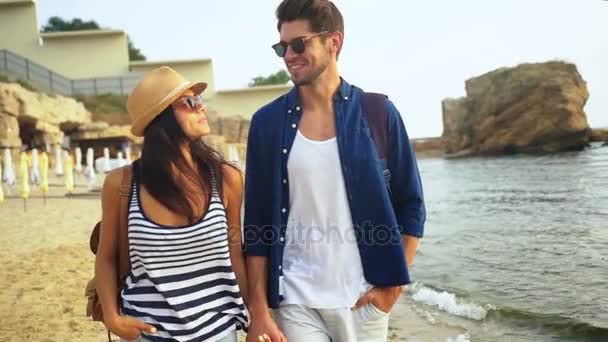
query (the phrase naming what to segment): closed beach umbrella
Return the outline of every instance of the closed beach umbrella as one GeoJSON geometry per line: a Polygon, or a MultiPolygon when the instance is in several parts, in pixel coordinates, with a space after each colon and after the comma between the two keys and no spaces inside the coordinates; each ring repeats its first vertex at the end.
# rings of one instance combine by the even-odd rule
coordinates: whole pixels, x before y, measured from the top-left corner
{"type": "Polygon", "coordinates": [[[107,173],[111,171],[110,158],[110,153],[109,148],[104,148],[103,152],[104,156],[103,161],[103,169],[104,173],[107,173]]]}
{"type": "Polygon", "coordinates": [[[86,164],[85,175],[90,188],[94,184],[96,180],[96,175],[94,165],[94,152],[92,148],[88,148],[86,154],[86,164]]]}
{"type": "Polygon", "coordinates": [[[56,174],[57,176],[61,176],[64,174],[62,156],[62,152],[61,147],[57,145],[56,147],[55,145],[55,168],[56,174]]]}
{"type": "MultiPolygon", "coordinates": [[[[0,204],[4,202],[4,195],[3,190],[2,183],[0,180],[0,204]]],[[[0,167],[0,179],[2,179],[2,167],[0,167]]]]}
{"type": "Polygon", "coordinates": [[[123,156],[123,154],[122,152],[118,152],[117,155],[117,159],[118,167],[121,167],[126,165],[126,161],[123,156]]]}
{"type": "Polygon", "coordinates": [[[12,156],[10,151],[7,147],[4,151],[3,160],[3,176],[2,181],[8,185],[6,186],[12,186],[16,184],[15,172],[13,166],[12,160],[12,156]]]}
{"type": "Polygon", "coordinates": [[[68,152],[65,152],[64,159],[65,181],[65,185],[68,192],[69,194],[73,193],[74,189],[74,170],[72,157],[70,156],[68,152]]]}
{"type": "Polygon", "coordinates": [[[39,164],[40,174],[40,190],[41,190],[46,202],[46,193],[47,195],[49,189],[48,180],[49,162],[47,153],[43,152],[40,156],[39,164]]]}
{"type": "Polygon", "coordinates": [[[37,148],[32,150],[31,163],[31,180],[32,184],[40,184],[40,178],[41,178],[39,170],[39,157],[37,148]]]}
{"type": "Polygon", "coordinates": [[[125,157],[127,165],[131,164],[132,162],[131,152],[132,153],[131,147],[126,147],[125,150],[125,157]]]}
{"type": "Polygon", "coordinates": [[[228,161],[229,161],[238,166],[240,163],[237,147],[233,144],[230,144],[228,147],[228,161]]]}
{"type": "Polygon", "coordinates": [[[74,169],[78,174],[82,173],[82,151],[80,147],[76,147],[75,150],[75,160],[74,169]]]}
{"type": "Polygon", "coordinates": [[[20,156],[19,173],[19,186],[20,196],[26,200],[29,196],[30,190],[29,185],[28,158],[26,152],[21,152],[20,156]]]}

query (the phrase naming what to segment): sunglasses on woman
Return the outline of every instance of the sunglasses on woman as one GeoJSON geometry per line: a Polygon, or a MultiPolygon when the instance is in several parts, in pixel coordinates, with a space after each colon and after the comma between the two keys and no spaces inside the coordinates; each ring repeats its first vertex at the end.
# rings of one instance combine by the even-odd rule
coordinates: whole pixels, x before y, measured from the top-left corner
{"type": "Polygon", "coordinates": [[[305,50],[307,41],[315,37],[328,33],[328,31],[322,31],[324,32],[317,33],[309,36],[299,37],[294,39],[289,43],[282,41],[271,46],[277,55],[282,58],[286,55],[289,46],[291,46],[293,52],[297,54],[302,54],[305,50]]]}
{"type": "Polygon", "coordinates": [[[182,105],[189,110],[189,111],[194,112],[198,111],[203,105],[203,101],[201,95],[188,95],[181,98],[176,102],[181,105],[182,105]]]}

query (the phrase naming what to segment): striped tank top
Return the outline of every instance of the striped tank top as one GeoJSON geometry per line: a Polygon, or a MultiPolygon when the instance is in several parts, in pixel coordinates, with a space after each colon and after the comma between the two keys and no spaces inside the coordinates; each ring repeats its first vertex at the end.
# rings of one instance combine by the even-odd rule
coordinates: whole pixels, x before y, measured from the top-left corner
{"type": "Polygon", "coordinates": [[[144,338],[154,341],[216,341],[237,330],[248,326],[244,305],[229,256],[226,213],[216,185],[212,192],[207,213],[198,221],[193,224],[179,227],[169,227],[156,223],[147,217],[142,209],[137,172],[134,172],[128,215],[128,233],[131,269],[121,293],[121,310],[124,315],[134,317],[156,327],[158,333],[151,335],[143,333],[144,338]]]}

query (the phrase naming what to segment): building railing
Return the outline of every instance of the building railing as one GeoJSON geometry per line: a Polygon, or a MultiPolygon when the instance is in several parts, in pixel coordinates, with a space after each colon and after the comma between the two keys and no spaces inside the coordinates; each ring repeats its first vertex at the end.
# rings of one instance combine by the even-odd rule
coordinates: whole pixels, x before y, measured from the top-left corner
{"type": "Polygon", "coordinates": [[[17,79],[26,81],[35,87],[45,92],[61,94],[65,96],[84,95],[99,95],[103,94],[128,95],[141,79],[142,75],[138,74],[134,74],[112,77],[104,77],[77,79],[71,79],[57,73],[29,59],[5,49],[0,49],[0,74],[3,74],[12,79],[17,79]]]}

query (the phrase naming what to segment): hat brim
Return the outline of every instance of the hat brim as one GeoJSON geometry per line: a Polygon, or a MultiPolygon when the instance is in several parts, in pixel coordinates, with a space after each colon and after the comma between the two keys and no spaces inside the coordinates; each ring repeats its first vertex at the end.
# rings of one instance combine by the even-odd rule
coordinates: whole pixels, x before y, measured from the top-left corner
{"type": "Polygon", "coordinates": [[[131,133],[135,136],[140,137],[144,136],[145,129],[150,122],[155,118],[166,108],[177,99],[186,91],[190,89],[194,91],[197,94],[201,94],[207,87],[207,83],[203,82],[185,82],[179,86],[164,98],[164,99],[154,106],[150,108],[133,122],[131,128],[131,133]]]}

